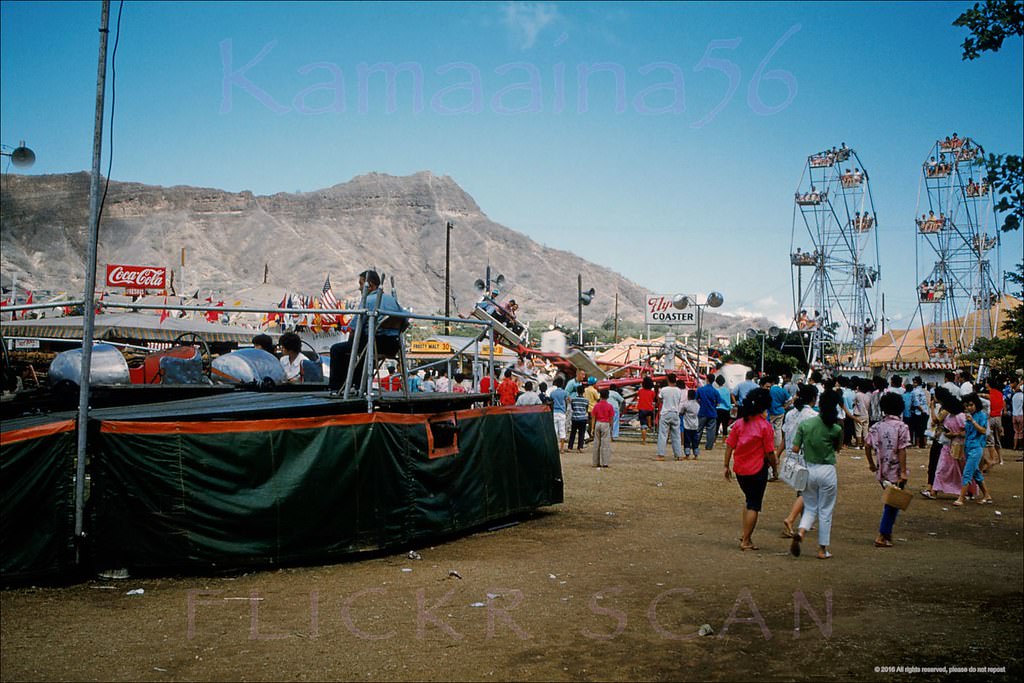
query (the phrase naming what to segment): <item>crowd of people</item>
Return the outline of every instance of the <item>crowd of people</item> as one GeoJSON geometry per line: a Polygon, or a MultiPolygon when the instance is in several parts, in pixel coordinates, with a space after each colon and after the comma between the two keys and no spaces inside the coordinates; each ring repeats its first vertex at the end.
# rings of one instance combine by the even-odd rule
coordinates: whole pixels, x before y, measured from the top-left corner
{"type": "Polygon", "coordinates": [[[953,164],[931,156],[928,161],[923,164],[923,167],[926,177],[932,178],[936,178],[948,176],[952,170],[953,164]]]}
{"type": "Polygon", "coordinates": [[[944,213],[940,212],[939,216],[935,216],[934,211],[929,211],[929,214],[922,214],[921,218],[916,220],[919,231],[923,234],[932,234],[940,232],[945,227],[946,219],[944,213]]]}
{"type": "Polygon", "coordinates": [[[795,200],[798,204],[805,205],[819,204],[823,201],[827,200],[828,191],[819,191],[813,185],[809,192],[804,193],[796,192],[795,195],[795,200]]]}
{"type": "Polygon", "coordinates": [[[969,178],[968,182],[965,188],[965,193],[967,197],[980,197],[988,194],[990,190],[989,184],[983,180],[981,183],[974,182],[973,178],[969,178]]]}
{"type": "Polygon", "coordinates": [[[871,229],[874,225],[875,219],[873,215],[870,215],[866,212],[857,211],[852,220],[852,225],[855,230],[859,232],[865,232],[871,229]]]}
{"type": "MultiPolygon", "coordinates": [[[[907,448],[930,448],[927,482],[920,495],[933,500],[943,494],[955,496],[952,505],[960,508],[972,500],[985,506],[994,500],[984,478],[989,469],[1003,463],[1003,434],[1012,431],[1014,450],[1024,447],[1024,388],[1021,377],[989,376],[984,390],[975,388],[967,372],[947,373],[943,385],[926,384],[919,375],[909,379],[896,374],[883,378],[839,377],[824,379],[820,372],[812,372],[806,384],[794,382],[788,373],[780,381],[751,372],[730,392],[721,376],[709,375],[700,389],[682,389],[671,374],[659,389],[645,377],[640,421],[645,431],[656,414],[658,435],[655,460],[665,460],[670,445],[675,460],[697,459],[714,447],[720,426],[725,437],[724,479],[737,481],[744,499],[740,546],[741,550],[758,550],[753,539],[768,482],[779,479],[782,463],[789,457],[806,470],[806,481],[783,522],[783,536],[790,539],[790,553],[799,557],[806,534],[817,527],[817,558],[830,560],[832,519],[837,495],[836,456],[844,447],[863,452],[867,465],[883,490],[889,487],[906,488],[910,478],[907,463],[907,448]]],[[[892,533],[900,508],[884,503],[874,546],[892,548],[892,533]]]]}
{"type": "Polygon", "coordinates": [[[812,252],[803,252],[800,247],[797,247],[796,251],[791,254],[791,261],[792,265],[803,266],[816,266],[819,262],[821,258],[820,250],[816,249],[812,252]]]}
{"type": "Polygon", "coordinates": [[[919,300],[922,302],[942,301],[945,297],[946,293],[946,285],[941,277],[936,279],[922,281],[919,286],[919,300]]]}
{"type": "Polygon", "coordinates": [[[858,167],[852,170],[848,169],[840,175],[841,185],[845,188],[849,188],[861,185],[866,176],[858,167]]]}
{"type": "Polygon", "coordinates": [[[811,167],[815,168],[832,166],[836,163],[847,161],[850,157],[852,149],[846,146],[844,141],[839,148],[834,146],[819,153],[811,155],[809,162],[811,167]]]}

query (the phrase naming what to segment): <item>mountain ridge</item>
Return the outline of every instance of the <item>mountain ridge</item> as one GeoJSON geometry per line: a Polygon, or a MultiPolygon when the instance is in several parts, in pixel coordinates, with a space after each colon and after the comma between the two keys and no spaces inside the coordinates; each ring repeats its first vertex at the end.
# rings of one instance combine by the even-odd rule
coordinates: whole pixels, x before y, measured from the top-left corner
{"type": "MultiPolygon", "coordinates": [[[[614,293],[619,292],[619,317],[641,322],[647,290],[611,269],[587,261],[570,252],[540,245],[525,235],[491,220],[472,197],[450,177],[423,170],[407,177],[372,172],[323,188],[306,192],[263,195],[184,185],[166,187],[111,180],[104,208],[98,248],[99,282],[106,262],[161,266],[175,270],[177,290],[210,289],[225,296],[263,281],[264,264],[269,264],[269,282],[303,294],[318,294],[327,273],[339,300],[354,294],[356,274],[370,266],[395,276],[400,300],[417,312],[432,314],[444,309],[445,224],[452,221],[451,280],[453,311],[468,314],[478,295],[473,285],[490,263],[493,277],[502,272],[508,280],[503,295],[517,299],[523,319],[576,321],[576,274],[582,273],[584,286],[598,289],[593,303],[584,309],[584,326],[593,327],[614,315],[614,293]]],[[[75,291],[83,286],[88,207],[89,174],[5,175],[0,200],[0,265],[7,283],[14,270],[25,288],[75,291]]],[[[761,320],[717,315],[709,310],[705,320],[716,333],[731,334],[761,320]]]]}

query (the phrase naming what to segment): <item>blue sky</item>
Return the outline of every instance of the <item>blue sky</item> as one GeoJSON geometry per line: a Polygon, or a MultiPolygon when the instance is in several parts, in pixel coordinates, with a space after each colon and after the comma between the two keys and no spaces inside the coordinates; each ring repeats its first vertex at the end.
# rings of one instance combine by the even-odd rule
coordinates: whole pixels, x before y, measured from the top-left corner
{"type": "MultiPolygon", "coordinates": [[[[921,164],[937,138],[955,130],[978,140],[990,151],[1020,153],[1024,144],[1022,40],[1010,39],[999,53],[963,63],[959,46],[966,32],[950,24],[970,3],[570,3],[125,3],[118,54],[113,178],[162,185],[184,184],[268,193],[323,188],[371,171],[402,175],[424,170],[453,177],[491,218],[552,247],[574,251],[660,293],[721,290],[727,299],[723,312],[755,311],[782,321],[791,307],[789,253],[795,190],[808,154],[844,141],[855,148],[871,176],[888,312],[895,319],[910,317],[915,302],[914,227],[921,164]],[[403,64],[391,112],[380,72],[365,77],[366,99],[360,102],[360,65],[403,64]],[[580,94],[579,66],[598,64],[611,70],[592,73],[586,95],[580,94]],[[421,71],[422,105],[413,97],[416,70],[421,71]],[[614,84],[617,69],[625,86],[621,97],[614,84]]],[[[32,174],[77,171],[90,167],[99,3],[3,2],[0,6],[0,139],[8,146],[25,139],[38,155],[32,174]]],[[[1024,252],[1020,231],[1003,242],[1003,267],[1010,267],[1024,252]]]]}

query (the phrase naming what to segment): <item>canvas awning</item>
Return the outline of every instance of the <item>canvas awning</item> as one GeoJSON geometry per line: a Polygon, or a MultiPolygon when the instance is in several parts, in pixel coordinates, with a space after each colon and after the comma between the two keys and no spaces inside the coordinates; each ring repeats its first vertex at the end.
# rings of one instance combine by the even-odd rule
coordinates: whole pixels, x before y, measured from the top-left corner
{"type": "MultiPolygon", "coordinates": [[[[169,317],[162,321],[158,315],[127,312],[99,314],[95,318],[95,340],[117,340],[170,342],[182,334],[191,333],[198,335],[207,342],[231,342],[248,344],[259,331],[251,329],[198,320],[169,317]]],[[[83,316],[66,317],[30,320],[4,321],[0,324],[0,334],[7,338],[82,340],[83,316]]]]}

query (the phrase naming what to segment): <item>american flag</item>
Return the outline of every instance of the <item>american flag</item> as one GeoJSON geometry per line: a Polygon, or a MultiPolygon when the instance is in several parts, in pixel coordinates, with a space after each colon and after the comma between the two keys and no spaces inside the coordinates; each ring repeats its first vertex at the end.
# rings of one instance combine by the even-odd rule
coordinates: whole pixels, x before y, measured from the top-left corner
{"type": "MultiPolygon", "coordinates": [[[[336,309],[341,308],[338,301],[335,297],[333,293],[329,275],[327,275],[322,290],[322,294],[320,298],[324,308],[329,309],[336,309]]],[[[332,324],[337,321],[335,314],[322,314],[321,319],[323,324],[328,325],[332,324]]]]}

